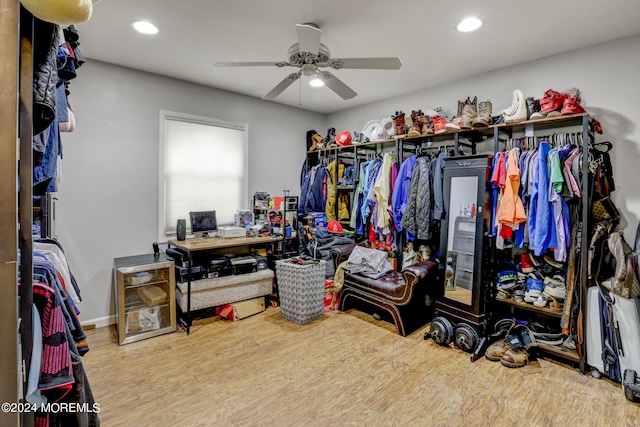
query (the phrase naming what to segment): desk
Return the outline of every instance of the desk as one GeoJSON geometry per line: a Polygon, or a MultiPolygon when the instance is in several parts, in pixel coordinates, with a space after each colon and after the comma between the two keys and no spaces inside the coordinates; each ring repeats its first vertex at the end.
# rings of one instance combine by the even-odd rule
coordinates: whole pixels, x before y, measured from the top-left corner
{"type": "Polygon", "coordinates": [[[200,251],[208,251],[229,248],[244,247],[248,248],[283,241],[283,236],[262,236],[258,237],[246,237],[224,238],[213,237],[201,238],[192,238],[181,241],[177,240],[168,240],[168,248],[174,247],[180,250],[186,254],[188,258],[187,291],[187,310],[185,324],[188,335],[190,332],[190,327],[192,322],[191,315],[191,281],[192,253],[200,251]]]}

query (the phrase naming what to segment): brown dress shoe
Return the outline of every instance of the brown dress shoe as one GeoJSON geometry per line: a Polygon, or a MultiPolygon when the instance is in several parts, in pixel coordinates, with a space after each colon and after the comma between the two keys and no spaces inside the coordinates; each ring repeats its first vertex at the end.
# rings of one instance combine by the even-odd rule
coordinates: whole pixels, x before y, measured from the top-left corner
{"type": "Polygon", "coordinates": [[[500,361],[502,357],[505,353],[510,347],[505,338],[500,340],[495,342],[489,346],[485,352],[485,356],[488,360],[493,361],[500,361]]]}

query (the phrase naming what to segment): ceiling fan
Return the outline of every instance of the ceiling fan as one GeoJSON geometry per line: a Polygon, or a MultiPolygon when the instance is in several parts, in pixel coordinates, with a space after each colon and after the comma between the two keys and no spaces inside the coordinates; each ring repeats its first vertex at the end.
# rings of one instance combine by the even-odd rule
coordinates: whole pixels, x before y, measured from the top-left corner
{"type": "Polygon", "coordinates": [[[330,72],[320,68],[330,68],[335,70],[344,69],[376,69],[397,70],[403,65],[398,57],[370,58],[331,58],[329,48],[320,42],[321,30],[316,24],[310,23],[303,24],[296,24],[298,42],[290,47],[288,51],[288,61],[276,62],[217,62],[214,66],[223,67],[248,66],[276,66],[280,68],[291,66],[300,68],[300,71],[289,74],[284,79],[261,99],[273,100],[294,82],[303,76],[314,76],[319,79],[338,95],[345,100],[355,97],[357,93],[330,72]]]}

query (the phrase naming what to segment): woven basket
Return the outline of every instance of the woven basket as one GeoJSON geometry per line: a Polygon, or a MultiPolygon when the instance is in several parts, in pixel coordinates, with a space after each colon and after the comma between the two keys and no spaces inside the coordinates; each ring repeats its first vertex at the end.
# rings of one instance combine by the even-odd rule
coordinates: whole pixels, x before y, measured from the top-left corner
{"type": "Polygon", "coordinates": [[[282,316],[287,319],[299,324],[304,324],[322,317],[324,305],[324,297],[325,261],[321,260],[317,263],[305,265],[294,264],[285,260],[276,261],[276,272],[278,287],[278,291],[282,316]]]}

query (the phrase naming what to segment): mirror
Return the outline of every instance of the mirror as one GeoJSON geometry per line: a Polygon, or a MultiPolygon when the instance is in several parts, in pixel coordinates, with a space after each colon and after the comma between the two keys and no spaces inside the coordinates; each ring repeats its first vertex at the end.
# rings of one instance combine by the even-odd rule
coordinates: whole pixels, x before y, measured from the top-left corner
{"type": "Polygon", "coordinates": [[[478,176],[456,176],[451,178],[449,197],[449,211],[446,270],[445,275],[445,297],[472,306],[472,299],[474,279],[474,271],[476,227],[476,221],[478,217],[477,208],[478,176]]]}

